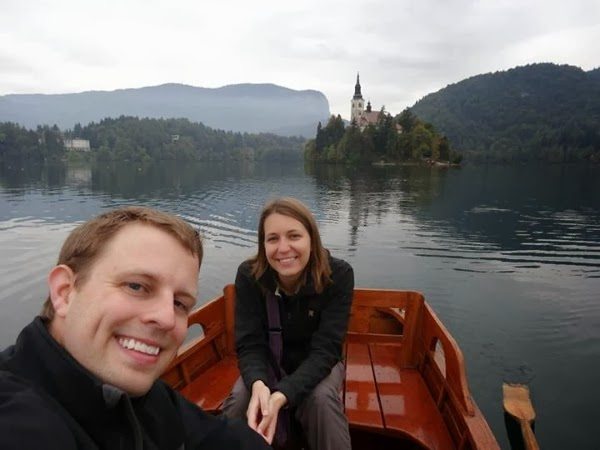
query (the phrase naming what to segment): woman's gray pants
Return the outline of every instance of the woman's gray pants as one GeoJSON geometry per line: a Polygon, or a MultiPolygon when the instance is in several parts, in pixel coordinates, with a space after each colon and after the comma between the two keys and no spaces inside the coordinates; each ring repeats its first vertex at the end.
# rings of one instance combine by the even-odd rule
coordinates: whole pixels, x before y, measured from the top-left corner
{"type": "MultiPolygon", "coordinates": [[[[311,450],[350,450],[351,446],[348,423],[344,413],[341,395],[345,369],[343,361],[334,366],[329,375],[320,382],[315,388],[295,409],[295,417],[301,425],[311,450]]],[[[232,418],[241,418],[247,421],[246,412],[251,395],[240,376],[223,405],[222,410],[225,415],[232,418]]]]}

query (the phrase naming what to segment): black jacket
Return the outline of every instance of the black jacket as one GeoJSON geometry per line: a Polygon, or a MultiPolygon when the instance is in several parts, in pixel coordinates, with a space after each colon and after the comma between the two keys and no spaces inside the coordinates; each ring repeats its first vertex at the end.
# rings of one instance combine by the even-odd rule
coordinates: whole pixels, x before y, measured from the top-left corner
{"type": "MultiPolygon", "coordinates": [[[[280,303],[281,321],[283,333],[283,346],[282,367],[288,375],[281,379],[275,387],[285,395],[290,405],[295,406],[322,380],[327,376],[335,364],[342,359],[342,345],[347,329],[354,285],[353,268],[345,261],[331,257],[332,281],[320,294],[315,293],[313,281],[310,277],[298,293],[292,296],[283,295],[280,303]]],[[[235,282],[237,298],[236,302],[235,325],[236,348],[239,362],[240,371],[246,385],[249,389],[256,380],[267,382],[268,365],[271,360],[268,339],[268,323],[266,309],[265,290],[276,291],[276,276],[270,268],[258,281],[251,274],[250,263],[246,261],[239,266],[235,282]]]]}
{"type": "Polygon", "coordinates": [[[155,382],[150,391],[142,397],[133,398],[116,388],[102,383],[83,367],[51,337],[42,319],[38,317],[21,332],[15,345],[0,353],[0,448],[5,449],[159,449],[258,449],[269,448],[261,437],[242,423],[208,415],[161,381],[155,382]]]}

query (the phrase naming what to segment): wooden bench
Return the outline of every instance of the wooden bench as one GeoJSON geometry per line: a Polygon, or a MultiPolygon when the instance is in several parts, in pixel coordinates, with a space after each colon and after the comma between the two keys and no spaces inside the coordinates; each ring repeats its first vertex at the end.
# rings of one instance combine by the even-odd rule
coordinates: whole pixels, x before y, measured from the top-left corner
{"type": "Polygon", "coordinates": [[[423,297],[417,293],[364,290],[356,289],[354,297],[347,340],[346,355],[345,411],[351,426],[366,429],[378,429],[386,433],[398,433],[427,448],[436,449],[451,449],[455,448],[444,421],[418,368],[419,363],[415,350],[418,345],[418,331],[422,325],[423,297]]]}

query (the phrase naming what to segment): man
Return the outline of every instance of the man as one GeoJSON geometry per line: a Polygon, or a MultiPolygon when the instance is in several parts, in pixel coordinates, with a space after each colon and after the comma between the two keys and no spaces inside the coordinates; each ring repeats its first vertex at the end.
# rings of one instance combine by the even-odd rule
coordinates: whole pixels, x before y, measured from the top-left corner
{"type": "Polygon", "coordinates": [[[242,423],[208,415],[157,379],[175,355],[186,334],[188,313],[195,305],[199,270],[202,259],[202,245],[198,234],[181,219],[149,208],[129,207],[107,212],[77,227],[63,244],[57,264],[48,275],[49,294],[40,316],[22,330],[15,344],[0,353],[0,449],[153,449],[268,448],[263,438],[242,423]]]}

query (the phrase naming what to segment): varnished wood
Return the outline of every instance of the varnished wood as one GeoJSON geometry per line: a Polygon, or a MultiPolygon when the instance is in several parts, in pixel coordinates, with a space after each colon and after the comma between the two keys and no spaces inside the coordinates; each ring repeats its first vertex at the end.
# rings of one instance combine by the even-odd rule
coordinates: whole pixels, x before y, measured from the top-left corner
{"type": "Polygon", "coordinates": [[[237,364],[237,360],[232,354],[211,366],[195,378],[193,383],[190,383],[183,387],[180,392],[189,400],[201,407],[208,412],[217,412],[228,395],[233,385],[239,376],[237,364]]]}
{"type": "Polygon", "coordinates": [[[235,351],[234,332],[235,302],[235,286],[230,284],[224,288],[225,310],[225,314],[227,346],[227,353],[232,355],[235,351]]]}
{"type": "Polygon", "coordinates": [[[444,349],[445,363],[445,375],[448,385],[467,414],[474,415],[475,411],[468,388],[463,355],[456,342],[442,323],[428,305],[424,305],[425,311],[420,342],[418,351],[421,353],[420,360],[424,357],[425,352],[431,353],[434,349],[437,342],[439,341],[444,349]]]}
{"type": "MultiPolygon", "coordinates": [[[[344,385],[344,402],[353,440],[361,448],[370,448],[368,435],[372,432],[373,442],[394,442],[395,450],[420,448],[444,450],[499,450],[499,446],[481,413],[471,398],[468,388],[463,356],[457,344],[418,292],[368,289],[355,289],[345,347],[346,363],[346,377],[344,385]]],[[[183,395],[206,410],[216,413],[239,375],[234,349],[234,323],[235,287],[227,285],[223,295],[190,314],[189,324],[201,324],[205,333],[183,347],[174,361],[163,375],[164,380],[181,391],[183,395]]]]}
{"type": "Polygon", "coordinates": [[[396,356],[398,349],[394,345],[371,344],[370,349],[373,366],[386,429],[395,430],[409,436],[429,449],[438,450],[455,448],[444,421],[438,410],[435,402],[432,398],[424,381],[417,369],[403,368],[398,365],[396,356]]]}
{"type": "Polygon", "coordinates": [[[384,429],[381,407],[379,401],[379,397],[375,381],[368,344],[351,342],[347,343],[346,364],[345,395],[345,409],[348,421],[356,426],[370,428],[377,428],[384,429]]]}
{"type": "Polygon", "coordinates": [[[505,411],[519,422],[526,450],[540,450],[531,426],[536,416],[530,397],[529,389],[526,385],[518,384],[513,384],[503,383],[503,404],[505,411]]]}

